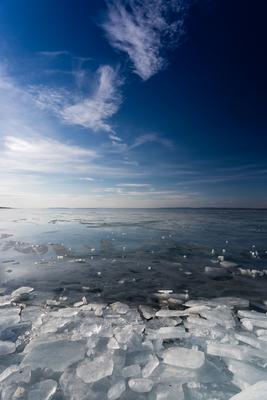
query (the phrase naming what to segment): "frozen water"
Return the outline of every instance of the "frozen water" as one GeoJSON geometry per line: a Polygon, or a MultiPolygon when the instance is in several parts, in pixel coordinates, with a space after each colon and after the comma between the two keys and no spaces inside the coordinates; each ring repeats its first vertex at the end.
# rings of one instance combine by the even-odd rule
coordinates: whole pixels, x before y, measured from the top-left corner
{"type": "Polygon", "coordinates": [[[62,371],[69,366],[84,358],[85,349],[83,345],[77,342],[65,340],[57,340],[53,341],[37,344],[27,353],[27,346],[25,350],[26,354],[23,360],[23,365],[28,365],[34,370],[39,368],[43,369],[46,368],[51,369],[55,371],[62,371]]]}
{"type": "Polygon", "coordinates": [[[116,302],[116,303],[111,304],[111,306],[110,306],[114,312],[118,313],[119,314],[126,314],[129,309],[129,306],[126,304],[124,304],[120,302],[116,302]]]}
{"type": "Polygon", "coordinates": [[[120,380],[111,387],[108,392],[107,395],[108,400],[115,400],[119,399],[124,392],[125,392],[126,388],[125,380],[120,380]]]}
{"type": "Polygon", "coordinates": [[[153,389],[153,397],[151,397],[155,400],[184,400],[184,391],[182,385],[178,383],[174,383],[172,384],[159,384],[154,388],[153,389]]]}
{"type": "Polygon", "coordinates": [[[8,308],[4,308],[0,309],[0,332],[6,330],[4,329],[10,328],[20,322],[20,315],[21,309],[17,307],[6,307],[8,308]]]}
{"type": "Polygon", "coordinates": [[[141,315],[144,319],[149,320],[153,318],[154,318],[155,314],[155,312],[152,307],[147,306],[143,305],[139,305],[139,311],[141,315]]]}
{"type": "Polygon", "coordinates": [[[9,354],[14,353],[16,349],[16,345],[12,342],[8,341],[1,341],[0,339],[0,356],[3,356],[9,354]]]}
{"type": "Polygon", "coordinates": [[[207,354],[214,355],[220,357],[224,357],[242,361],[252,361],[259,358],[267,359],[267,354],[257,349],[251,348],[250,346],[237,344],[227,344],[215,342],[208,342],[207,347],[207,354]]]}
{"type": "Polygon", "coordinates": [[[19,301],[27,299],[29,294],[35,290],[31,287],[20,287],[12,292],[11,295],[12,298],[17,301],[19,300],[19,301]]]}
{"type": "Polygon", "coordinates": [[[205,318],[209,321],[213,322],[216,324],[221,325],[228,329],[234,327],[235,325],[235,320],[233,316],[232,311],[226,306],[218,306],[211,310],[204,310],[200,311],[200,315],[204,318],[205,318]]]}
{"type": "Polygon", "coordinates": [[[5,385],[11,385],[16,383],[20,383],[24,382],[25,383],[29,383],[31,378],[31,368],[27,366],[25,367],[21,367],[17,365],[11,365],[0,374],[0,386],[5,385]]]}
{"type": "Polygon", "coordinates": [[[163,361],[164,363],[179,367],[194,369],[197,369],[203,366],[205,362],[205,356],[203,352],[194,349],[190,349],[181,347],[171,347],[166,350],[162,353],[163,361]]]}
{"type": "Polygon", "coordinates": [[[266,239],[267,225],[261,213],[255,212],[244,218],[245,212],[189,211],[121,211],[117,214],[113,211],[67,210],[48,211],[27,216],[25,222],[14,216],[18,211],[9,211],[1,221],[4,230],[13,233],[15,240],[2,236],[0,249],[1,277],[0,300],[0,396],[1,400],[39,400],[43,399],[60,400],[175,400],[229,400],[237,394],[249,400],[257,393],[257,400],[262,398],[262,387],[256,386],[259,382],[267,381],[267,362],[266,239]],[[252,239],[258,247],[251,250],[252,239]],[[55,230],[51,231],[50,220],[55,230]]]}
{"type": "Polygon", "coordinates": [[[151,356],[151,358],[147,364],[143,367],[142,372],[142,377],[144,378],[148,378],[152,373],[158,366],[159,365],[159,361],[157,357],[155,356],[151,356]]]}
{"type": "Polygon", "coordinates": [[[156,314],[157,317],[174,317],[178,317],[188,315],[188,312],[186,311],[178,310],[174,310],[162,309],[156,312],[156,314]]]}
{"type": "Polygon", "coordinates": [[[266,381],[262,381],[255,383],[257,384],[252,385],[241,392],[230,398],[232,399],[229,400],[266,400],[267,388],[267,381],[265,380],[266,381]]]}
{"type": "Polygon", "coordinates": [[[56,391],[57,387],[57,382],[51,379],[49,379],[40,382],[32,386],[32,387],[28,393],[27,398],[29,400],[50,400],[53,396],[56,391]]]}
{"type": "Polygon", "coordinates": [[[96,382],[105,377],[112,375],[114,363],[111,354],[104,354],[93,359],[92,361],[87,359],[78,365],[77,370],[77,376],[81,379],[86,383],[91,383],[96,382]]]}
{"type": "Polygon", "coordinates": [[[139,365],[138,364],[135,364],[127,366],[122,369],[122,376],[126,378],[133,377],[137,377],[141,375],[141,369],[139,365]]]}
{"type": "Polygon", "coordinates": [[[144,399],[188,400],[201,398],[229,400],[233,394],[267,378],[267,343],[260,339],[266,335],[265,329],[252,326],[251,332],[241,325],[237,324],[238,319],[259,322],[265,321],[267,314],[239,308],[246,303],[234,298],[226,298],[225,305],[218,299],[187,302],[187,308],[177,310],[161,309],[158,316],[154,309],[152,318],[147,319],[142,316],[141,309],[152,313],[151,309],[140,307],[136,308],[117,302],[109,306],[104,303],[89,303],[78,308],[69,306],[64,308],[50,309],[37,306],[30,306],[23,309],[21,322],[20,318],[21,308],[14,306],[6,306],[0,310],[6,329],[2,331],[2,337],[10,328],[19,335],[16,343],[4,340],[0,343],[11,347],[15,355],[19,355],[18,364],[3,367],[0,376],[0,387],[3,393],[3,399],[19,398],[27,395],[29,399],[52,399],[58,386],[64,399],[81,400],[105,398],[109,400],[122,398],[135,399],[134,394],[144,399]],[[19,354],[16,345],[22,346],[19,354]],[[209,382],[214,382],[214,387],[209,386],[209,382]]]}
{"type": "Polygon", "coordinates": [[[184,328],[182,327],[162,327],[157,331],[151,332],[148,336],[149,338],[156,339],[161,339],[165,340],[168,339],[172,339],[185,338],[187,335],[184,328]]]}
{"type": "Polygon", "coordinates": [[[244,389],[249,386],[262,380],[267,380],[267,370],[259,367],[254,366],[248,363],[229,359],[226,361],[229,371],[233,373],[233,383],[241,389],[244,389]]]}
{"type": "Polygon", "coordinates": [[[153,381],[149,379],[141,378],[137,378],[133,379],[128,380],[128,384],[131,390],[138,393],[145,393],[150,392],[153,386],[153,381]]]}

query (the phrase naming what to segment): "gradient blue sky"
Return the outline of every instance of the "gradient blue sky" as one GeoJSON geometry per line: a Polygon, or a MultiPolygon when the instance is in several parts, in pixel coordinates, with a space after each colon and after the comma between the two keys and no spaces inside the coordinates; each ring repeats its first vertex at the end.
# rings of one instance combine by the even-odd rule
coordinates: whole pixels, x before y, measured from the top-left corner
{"type": "Polygon", "coordinates": [[[25,207],[238,207],[267,207],[266,106],[267,72],[266,47],[266,1],[258,0],[254,4],[247,0],[201,0],[197,1],[177,0],[109,0],[66,0],[62,1],[42,0],[0,0],[0,206],[25,207]]]}

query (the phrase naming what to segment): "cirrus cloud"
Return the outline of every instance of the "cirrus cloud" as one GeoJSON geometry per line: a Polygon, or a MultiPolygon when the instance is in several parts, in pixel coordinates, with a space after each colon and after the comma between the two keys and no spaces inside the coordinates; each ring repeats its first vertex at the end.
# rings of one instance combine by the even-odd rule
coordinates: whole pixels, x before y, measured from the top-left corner
{"type": "Polygon", "coordinates": [[[165,67],[167,62],[164,56],[164,48],[173,46],[178,42],[183,33],[183,26],[187,1],[183,0],[130,0],[126,1],[118,0],[112,0],[107,2],[108,8],[106,18],[102,25],[105,31],[110,44],[116,49],[126,53],[133,64],[135,73],[145,81],[165,67]]]}

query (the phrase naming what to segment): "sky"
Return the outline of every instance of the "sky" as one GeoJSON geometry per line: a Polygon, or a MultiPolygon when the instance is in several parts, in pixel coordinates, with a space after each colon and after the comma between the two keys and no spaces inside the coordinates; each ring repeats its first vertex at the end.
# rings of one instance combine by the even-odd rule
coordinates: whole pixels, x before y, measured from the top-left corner
{"type": "Polygon", "coordinates": [[[76,0],[55,1],[51,0],[0,0],[0,206],[23,207],[267,207],[267,121],[266,117],[267,103],[266,1],[230,0],[76,0]]]}

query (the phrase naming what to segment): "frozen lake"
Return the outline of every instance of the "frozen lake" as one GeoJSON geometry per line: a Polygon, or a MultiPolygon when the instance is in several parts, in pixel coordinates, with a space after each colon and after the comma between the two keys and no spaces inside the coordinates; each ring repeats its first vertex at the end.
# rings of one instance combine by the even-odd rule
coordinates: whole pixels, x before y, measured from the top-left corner
{"type": "Polygon", "coordinates": [[[267,210],[194,210],[190,209],[130,210],[62,209],[36,210],[2,209],[0,215],[0,400],[194,400],[266,400],[267,382],[267,210]]]}
{"type": "MultiPolygon", "coordinates": [[[[23,285],[33,285],[39,292],[59,290],[75,284],[79,296],[79,285],[92,288],[92,296],[99,295],[106,301],[119,300],[132,303],[147,302],[151,294],[159,289],[186,290],[193,296],[243,295],[255,300],[265,295],[265,277],[260,277],[260,272],[267,268],[267,210],[207,210],[177,209],[139,210],[84,209],[13,210],[0,210],[1,223],[0,228],[0,277],[2,285],[12,288],[23,285]],[[255,279],[245,275],[245,270],[257,270],[255,279]],[[215,269],[224,265],[218,262],[223,258],[229,268],[221,268],[221,272],[215,269]]],[[[70,295],[75,296],[75,289],[70,295]]]]}

